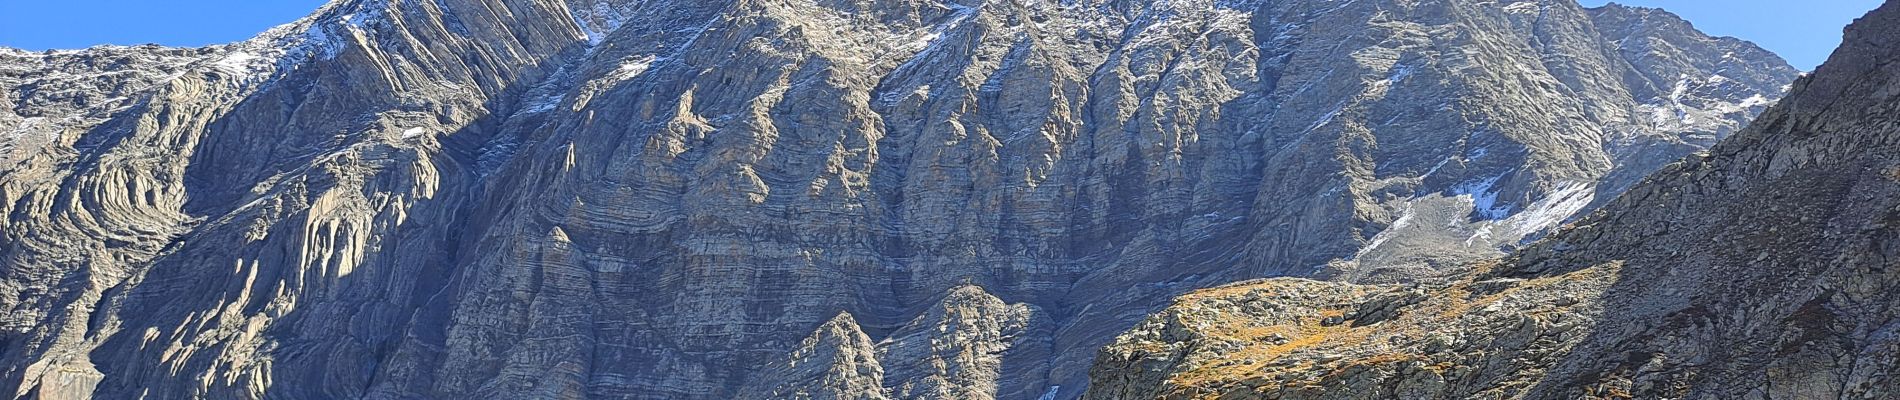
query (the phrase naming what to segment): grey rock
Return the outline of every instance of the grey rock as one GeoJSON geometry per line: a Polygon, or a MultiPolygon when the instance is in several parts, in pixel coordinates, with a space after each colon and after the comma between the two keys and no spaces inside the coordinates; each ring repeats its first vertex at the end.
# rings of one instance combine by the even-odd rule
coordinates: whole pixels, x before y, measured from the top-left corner
{"type": "Polygon", "coordinates": [[[878,361],[874,344],[848,313],[842,313],[815,330],[810,337],[799,343],[787,360],[770,364],[758,375],[753,377],[737,397],[747,398],[798,399],[890,399],[884,388],[884,372],[878,361]]]}
{"type": "Polygon", "coordinates": [[[1467,276],[1428,288],[1429,298],[1384,321],[1344,329],[1262,312],[1267,306],[1324,311],[1346,304],[1374,304],[1397,289],[1290,281],[1272,281],[1189,296],[1200,301],[1235,305],[1179,323],[1180,303],[1127,333],[1099,354],[1089,398],[1221,396],[1225,398],[1500,398],[1855,399],[1900,397],[1890,378],[1900,363],[1891,335],[1900,302],[1894,297],[1890,219],[1900,204],[1900,128],[1891,120],[1900,98],[1900,6],[1888,2],[1848,28],[1845,43],[1819,70],[1795,83],[1789,95],[1746,128],[1707,151],[1664,168],[1571,227],[1494,263],[1480,264],[1467,276]],[[1250,341],[1218,328],[1199,328],[1168,336],[1154,336],[1151,326],[1206,326],[1205,321],[1245,321],[1265,329],[1301,332],[1285,341],[1250,341]],[[1355,297],[1304,302],[1234,293],[1312,291],[1316,290],[1373,292],[1355,297]],[[1209,369],[1246,356],[1265,367],[1209,369]],[[1240,350],[1207,350],[1215,346],[1237,341],[1240,350]],[[1186,349],[1175,354],[1153,352],[1157,348],[1186,349]]]}
{"type": "MultiPolygon", "coordinates": [[[[106,48],[48,54],[0,52],[5,164],[0,166],[0,352],[0,392],[50,398],[712,398],[785,396],[1074,398],[1083,392],[1095,350],[1182,292],[1260,277],[1297,276],[1370,283],[1449,284],[1471,260],[1492,258],[1594,206],[1668,160],[1699,150],[1772,102],[1797,73],[1776,57],[1739,41],[1712,39],[1655,11],[1580,8],[1572,1],[1072,1],[731,0],[718,2],[587,0],[343,0],[247,42],[198,49],[106,48]]],[[[1396,321],[1423,316],[1402,309],[1367,313],[1396,321]]]]}

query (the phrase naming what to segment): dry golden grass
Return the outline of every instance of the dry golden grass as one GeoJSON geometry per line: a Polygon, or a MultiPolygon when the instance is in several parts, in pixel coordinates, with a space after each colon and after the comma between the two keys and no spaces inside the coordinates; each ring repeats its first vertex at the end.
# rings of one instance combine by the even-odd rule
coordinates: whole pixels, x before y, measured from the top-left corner
{"type": "MultiPolygon", "coordinates": [[[[1341,301],[1316,305],[1310,310],[1287,310],[1291,313],[1305,313],[1289,324],[1255,320],[1241,312],[1213,312],[1202,333],[1210,343],[1228,342],[1243,344],[1240,348],[1221,353],[1215,360],[1192,366],[1168,380],[1171,386],[1179,389],[1177,398],[1216,398],[1223,393],[1271,393],[1286,390],[1316,389],[1350,371],[1410,363],[1432,374],[1446,375],[1457,369],[1454,362],[1376,344],[1396,338],[1417,338],[1432,332],[1432,327],[1470,317],[1474,309],[1504,302],[1509,297],[1581,282],[1613,279],[1621,263],[1609,263],[1556,276],[1534,278],[1474,298],[1473,281],[1465,280],[1437,290],[1429,299],[1411,306],[1400,318],[1365,327],[1353,327],[1351,321],[1326,327],[1321,321],[1348,316],[1360,300],[1382,288],[1341,286],[1339,292],[1326,292],[1318,298],[1340,296],[1341,301]],[[1297,360],[1284,359],[1293,354],[1331,354],[1339,356],[1338,361],[1319,361],[1305,356],[1297,360]],[[1240,391],[1230,390],[1239,385],[1248,386],[1240,391]],[[1285,341],[1265,340],[1276,335],[1285,341]]],[[[1177,305],[1199,305],[1204,307],[1225,302],[1244,303],[1243,299],[1271,298],[1281,291],[1314,291],[1314,285],[1332,284],[1292,280],[1272,280],[1247,283],[1199,291],[1182,297],[1177,305]]],[[[1474,276],[1483,276],[1482,271],[1496,267],[1496,263],[1485,263],[1474,276]]]]}

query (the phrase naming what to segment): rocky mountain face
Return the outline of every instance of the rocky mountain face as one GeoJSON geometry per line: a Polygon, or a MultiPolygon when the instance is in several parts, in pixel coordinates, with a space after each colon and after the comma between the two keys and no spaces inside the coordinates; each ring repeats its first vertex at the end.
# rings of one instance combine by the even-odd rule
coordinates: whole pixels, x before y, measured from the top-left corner
{"type": "Polygon", "coordinates": [[[1844,46],[1820,69],[1796,82],[1788,96],[1744,130],[1704,153],[1667,167],[1573,226],[1495,263],[1483,263],[1465,278],[1417,285],[1362,285],[1282,279],[1252,282],[1194,293],[1122,336],[1100,354],[1087,398],[1401,398],[1424,399],[1507,398],[1851,399],[1896,398],[1900,389],[1889,377],[1900,370],[1900,298],[1894,291],[1900,234],[1900,126],[1892,117],[1900,106],[1900,6],[1891,1],[1849,27],[1844,46]]]}
{"type": "MultiPolygon", "coordinates": [[[[1180,293],[1255,277],[1298,276],[1377,285],[1443,281],[1612,197],[1658,167],[1727,136],[1777,98],[1798,73],[1772,54],[1738,40],[1708,37],[1659,10],[1580,7],[1571,0],[988,1],[984,0],[342,0],[248,42],[204,48],[114,47],[40,53],[1,51],[0,214],[0,391],[31,398],[733,398],[1071,398],[1081,395],[1098,348],[1180,293]]],[[[1341,283],[1335,297],[1373,290],[1341,283]]]]}

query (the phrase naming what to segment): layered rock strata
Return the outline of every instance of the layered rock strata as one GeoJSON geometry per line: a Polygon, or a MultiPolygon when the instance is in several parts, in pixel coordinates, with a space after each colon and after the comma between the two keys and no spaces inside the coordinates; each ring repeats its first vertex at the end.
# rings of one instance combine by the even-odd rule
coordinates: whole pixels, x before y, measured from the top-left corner
{"type": "Polygon", "coordinates": [[[1900,298],[1895,296],[1895,210],[1900,209],[1900,127],[1892,118],[1900,103],[1900,6],[1889,2],[1849,27],[1844,45],[1817,72],[1794,83],[1791,94],[1745,129],[1705,153],[1666,167],[1572,227],[1458,279],[1418,285],[1369,286],[1289,280],[1261,281],[1195,293],[1130,331],[1100,353],[1088,398],[1502,398],[1855,399],[1900,397],[1889,376],[1900,370],[1900,344],[1894,341],[1900,298]]]}
{"type": "Polygon", "coordinates": [[[1661,164],[1723,138],[1776,98],[1797,73],[1775,56],[1739,40],[1708,37],[1660,10],[1580,7],[1571,0],[1027,1],[771,0],[342,0],[248,42],[197,49],[146,47],[1,54],[0,215],[0,391],[27,397],[385,398],[1078,397],[1098,347],[1184,291],[1270,275],[1398,284],[1441,279],[1593,207],[1661,164]]]}

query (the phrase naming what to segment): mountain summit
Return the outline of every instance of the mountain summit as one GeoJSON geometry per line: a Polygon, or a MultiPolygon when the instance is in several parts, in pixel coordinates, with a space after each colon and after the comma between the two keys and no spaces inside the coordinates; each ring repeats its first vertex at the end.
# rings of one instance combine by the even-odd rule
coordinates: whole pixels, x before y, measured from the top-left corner
{"type": "Polygon", "coordinates": [[[1181,293],[1248,279],[1288,276],[1370,284],[1446,282],[1604,203],[1662,166],[1728,137],[1779,97],[1799,73],[1776,56],[1740,40],[1708,37],[1660,10],[1580,7],[1572,0],[927,1],[923,0],[341,0],[247,42],[202,48],[114,47],[48,52],[0,51],[0,215],[0,392],[39,398],[1077,398],[1098,349],[1181,293]]]}

